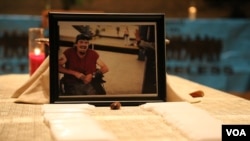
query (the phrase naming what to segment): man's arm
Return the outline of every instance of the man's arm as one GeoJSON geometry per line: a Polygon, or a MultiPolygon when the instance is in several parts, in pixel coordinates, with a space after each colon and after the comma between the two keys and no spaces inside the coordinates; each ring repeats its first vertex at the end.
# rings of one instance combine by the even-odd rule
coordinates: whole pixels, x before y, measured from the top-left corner
{"type": "Polygon", "coordinates": [[[67,59],[65,56],[66,55],[62,55],[59,59],[58,62],[59,62],[58,66],[59,64],[59,68],[58,69],[60,73],[73,75],[74,76],[79,79],[84,79],[86,76],[83,74],[79,72],[65,68],[64,65],[66,63],[67,59]]]}
{"type": "Polygon", "coordinates": [[[97,60],[97,64],[100,68],[101,73],[103,74],[109,71],[109,70],[106,64],[99,58],[97,60]]]}

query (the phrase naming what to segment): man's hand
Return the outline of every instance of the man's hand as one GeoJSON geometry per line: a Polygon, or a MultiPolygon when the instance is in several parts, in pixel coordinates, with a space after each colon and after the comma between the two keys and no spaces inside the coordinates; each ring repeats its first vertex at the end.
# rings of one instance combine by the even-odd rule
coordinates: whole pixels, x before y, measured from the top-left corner
{"type": "Polygon", "coordinates": [[[82,73],[74,71],[73,74],[76,78],[81,79],[82,79],[86,76],[82,73]]]}
{"type": "Polygon", "coordinates": [[[85,75],[85,77],[79,78],[84,82],[82,83],[87,84],[91,82],[92,80],[92,74],[87,74],[89,75],[85,75]]]}
{"type": "Polygon", "coordinates": [[[82,80],[83,83],[86,84],[90,83],[92,79],[92,75],[91,74],[85,75],[83,74],[78,72],[74,72],[74,76],[79,79],[82,80]]]}

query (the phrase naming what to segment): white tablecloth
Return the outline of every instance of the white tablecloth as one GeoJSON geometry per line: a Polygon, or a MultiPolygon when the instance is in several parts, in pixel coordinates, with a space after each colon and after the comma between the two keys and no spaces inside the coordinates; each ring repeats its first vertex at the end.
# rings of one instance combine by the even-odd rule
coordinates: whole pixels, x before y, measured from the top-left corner
{"type": "MultiPolygon", "coordinates": [[[[9,75],[4,75],[0,76],[0,80],[1,84],[0,89],[0,140],[27,140],[40,141],[47,140],[45,141],[53,140],[50,134],[50,129],[44,124],[42,115],[41,104],[15,103],[16,98],[10,98],[14,91],[31,77],[27,74],[11,74],[9,75]]],[[[171,125],[165,123],[162,117],[151,112],[140,109],[137,105],[134,107],[124,107],[120,110],[112,110],[108,107],[98,107],[90,114],[104,129],[113,133],[120,141],[141,140],[145,141],[168,140],[188,140],[181,132],[171,125]]],[[[196,102],[192,102],[193,105],[208,112],[213,117],[227,124],[250,124],[250,108],[249,110],[250,103],[249,101],[202,85],[174,76],[168,75],[168,82],[173,82],[177,85],[169,84],[168,88],[174,93],[172,98],[169,98],[170,101],[183,101],[187,98],[187,94],[195,90],[202,90],[204,93],[204,97],[200,98],[196,102]]]]}

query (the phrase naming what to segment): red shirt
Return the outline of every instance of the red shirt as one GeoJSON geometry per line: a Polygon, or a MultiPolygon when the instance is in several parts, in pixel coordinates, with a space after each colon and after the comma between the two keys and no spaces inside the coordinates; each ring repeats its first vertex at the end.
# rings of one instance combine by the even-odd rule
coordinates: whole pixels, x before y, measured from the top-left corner
{"type": "MultiPolygon", "coordinates": [[[[92,74],[96,71],[96,67],[97,59],[99,58],[99,54],[95,51],[90,49],[87,50],[84,58],[80,58],[77,54],[76,48],[72,47],[74,48],[70,48],[65,51],[64,53],[65,57],[66,55],[67,61],[65,64],[65,68],[76,71],[80,72],[86,75],[88,74],[92,74]]],[[[64,76],[64,80],[68,82],[80,81],[76,78],[77,77],[71,75],[65,74],[64,76]]]]}

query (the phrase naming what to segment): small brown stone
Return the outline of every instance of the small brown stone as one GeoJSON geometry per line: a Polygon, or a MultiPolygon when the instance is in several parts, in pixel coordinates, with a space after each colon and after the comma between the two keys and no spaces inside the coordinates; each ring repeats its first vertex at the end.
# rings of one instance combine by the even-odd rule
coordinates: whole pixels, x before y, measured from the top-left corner
{"type": "Polygon", "coordinates": [[[113,102],[113,104],[112,102],[110,106],[111,110],[117,110],[121,108],[121,103],[119,102],[113,102]]]}
{"type": "Polygon", "coordinates": [[[204,92],[200,90],[196,90],[198,91],[195,91],[189,94],[194,98],[199,97],[203,97],[204,96],[204,92]]]}

